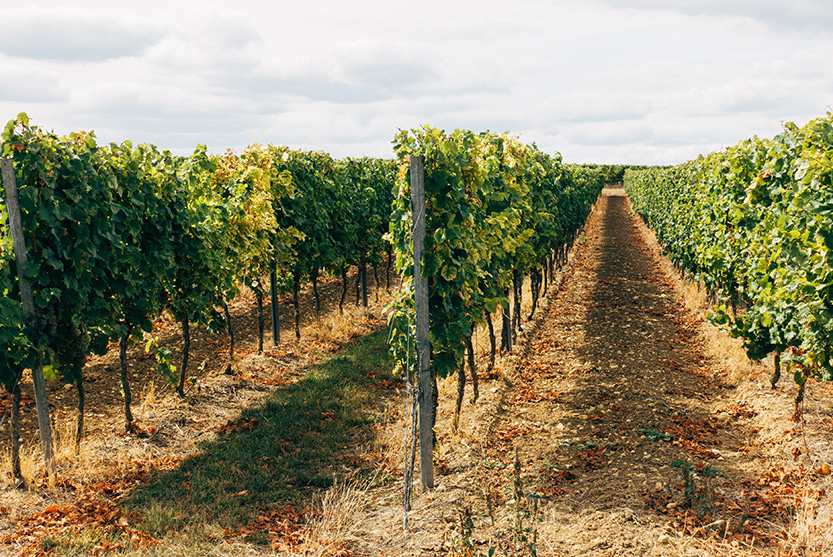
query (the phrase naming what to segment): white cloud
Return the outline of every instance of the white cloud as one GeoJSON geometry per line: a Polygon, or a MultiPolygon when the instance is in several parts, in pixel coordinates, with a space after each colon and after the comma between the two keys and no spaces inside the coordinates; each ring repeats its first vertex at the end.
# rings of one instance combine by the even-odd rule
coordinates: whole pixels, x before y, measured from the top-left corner
{"type": "Polygon", "coordinates": [[[0,56],[0,98],[6,101],[39,103],[50,102],[60,102],[68,99],[68,94],[62,87],[60,81],[54,73],[0,56]]]}
{"type": "Polygon", "coordinates": [[[781,31],[810,32],[829,32],[831,23],[833,23],[833,4],[825,0],[793,0],[787,4],[782,0],[701,0],[695,3],[688,0],[601,0],[613,7],[622,8],[626,7],[643,10],[656,10],[682,13],[695,16],[704,15],[720,18],[729,16],[734,18],[758,21],[773,29],[781,31]]]}
{"type": "Polygon", "coordinates": [[[418,6],[395,0],[370,0],[356,5],[328,0],[305,2],[239,0],[231,4],[219,1],[118,3],[88,0],[83,8],[67,8],[60,0],[41,0],[37,7],[13,9],[15,25],[0,22],[0,70],[13,78],[0,84],[0,109],[10,117],[25,109],[35,122],[62,133],[93,127],[102,141],[149,141],[184,154],[203,142],[216,152],[257,141],[328,150],[335,156],[390,155],[395,131],[428,124],[448,129],[510,131],[550,152],[559,150],[567,161],[673,163],[756,135],[774,135],[784,120],[807,121],[833,105],[831,3],[797,0],[785,11],[776,0],[709,1],[698,3],[652,0],[520,0],[511,6],[495,0],[426,0],[418,6]]]}
{"type": "Polygon", "coordinates": [[[74,7],[59,7],[47,9],[36,6],[5,10],[0,21],[0,52],[12,56],[42,60],[77,61],[94,61],[138,55],[159,38],[158,32],[154,30],[149,20],[74,7]]]}

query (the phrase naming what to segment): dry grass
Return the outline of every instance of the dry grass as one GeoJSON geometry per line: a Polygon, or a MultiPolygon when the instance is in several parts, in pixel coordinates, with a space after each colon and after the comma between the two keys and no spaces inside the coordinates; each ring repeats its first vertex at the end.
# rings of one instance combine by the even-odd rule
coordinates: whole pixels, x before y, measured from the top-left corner
{"type": "Polygon", "coordinates": [[[408,420],[406,419],[404,388],[402,394],[389,401],[383,413],[387,419],[386,423],[373,424],[374,435],[370,445],[370,452],[377,468],[395,476],[402,474],[406,465],[405,461],[406,443],[411,434],[410,407],[407,413],[408,420]]]}
{"type": "Polygon", "coordinates": [[[220,543],[213,541],[207,537],[182,536],[180,537],[167,537],[158,545],[131,551],[124,554],[136,557],[253,557],[267,555],[275,555],[274,552],[245,543],[224,541],[220,543]]]}
{"type": "MultiPolygon", "coordinates": [[[[790,466],[797,458],[792,452],[797,449],[811,472],[833,461],[833,449],[826,433],[810,423],[825,423],[822,414],[829,414],[831,404],[828,389],[820,389],[814,409],[805,408],[805,420],[796,425],[789,420],[793,409],[794,388],[789,374],[785,373],[776,391],[770,388],[769,379],[774,367],[774,359],[772,355],[761,361],[750,361],[740,339],[731,338],[727,332],[704,322],[711,308],[704,286],[691,281],[683,280],[666,257],[660,256],[661,265],[689,310],[703,323],[700,334],[703,350],[710,364],[727,386],[732,387],[734,402],[747,404],[757,411],[751,422],[752,432],[751,444],[768,449],[759,449],[766,462],[759,461],[764,468],[766,463],[790,466]],[[784,434],[791,428],[797,432],[800,440],[784,434]],[[807,420],[808,412],[817,414],[823,419],[807,420]]],[[[828,474],[814,476],[809,473],[790,495],[783,496],[783,501],[794,509],[794,518],[782,531],[782,544],[768,552],[750,545],[718,540],[694,540],[681,538],[675,542],[676,550],[667,554],[692,555],[714,557],[773,555],[795,557],[821,557],[833,555],[833,501],[826,495],[833,492],[833,478],[828,474]]],[[[662,250],[652,230],[638,220],[639,227],[650,248],[659,254],[662,250]]],[[[815,382],[811,380],[808,384],[808,394],[815,382]]]]}
{"type": "Polygon", "coordinates": [[[339,550],[343,550],[350,542],[355,541],[363,526],[361,519],[368,502],[368,491],[370,483],[366,482],[361,484],[349,483],[343,483],[329,488],[319,500],[320,512],[309,524],[310,541],[300,548],[304,554],[313,557],[322,557],[338,554],[339,550]]]}
{"type": "MultiPolygon", "coordinates": [[[[41,452],[38,447],[26,446],[20,447],[20,461],[21,473],[26,483],[30,484],[32,479],[38,475],[38,471],[42,464],[41,452]]],[[[0,453],[0,468],[3,472],[2,477],[3,484],[8,487],[13,487],[11,450],[7,448],[0,453]]]]}
{"type": "Polygon", "coordinates": [[[787,533],[786,541],[797,555],[817,555],[822,556],[833,555],[833,511],[829,502],[825,505],[819,505],[818,497],[807,493],[805,489],[803,493],[797,497],[797,513],[793,525],[787,533]]]}
{"type": "MultiPolygon", "coordinates": [[[[381,305],[375,303],[367,308],[358,307],[351,303],[346,303],[344,307],[344,313],[340,314],[336,311],[326,314],[304,326],[302,330],[302,337],[320,345],[328,345],[340,343],[361,334],[368,329],[368,323],[375,313],[380,313],[381,305]]],[[[382,296],[387,302],[388,295],[382,296]]]]}
{"type": "MultiPolygon", "coordinates": [[[[734,384],[751,376],[757,377],[767,369],[771,369],[773,364],[771,356],[761,362],[756,362],[749,360],[743,347],[742,339],[732,337],[715,326],[705,322],[711,308],[705,288],[702,284],[680,279],[675,281],[675,287],[688,308],[703,322],[702,331],[702,337],[705,342],[705,351],[710,360],[717,363],[726,376],[729,383],[734,384]]],[[[666,273],[672,276],[678,276],[667,259],[663,258],[666,268],[666,273]]],[[[655,238],[651,244],[653,248],[659,250],[655,238]]]]}
{"type": "MultiPolygon", "coordinates": [[[[56,420],[53,430],[56,461],[59,476],[71,476],[73,480],[82,484],[99,482],[108,477],[114,469],[122,469],[138,461],[146,461],[154,456],[148,449],[147,445],[125,442],[120,439],[108,439],[101,436],[86,436],[82,441],[76,454],[75,435],[77,420],[76,416],[64,416],[56,420]]],[[[27,444],[21,447],[20,456],[21,473],[27,485],[32,486],[39,485],[44,478],[43,458],[40,446],[36,444],[27,444]]],[[[0,469],[4,470],[3,481],[7,486],[11,486],[11,452],[7,450],[0,453],[0,469]]]]}
{"type": "MultiPolygon", "coordinates": [[[[75,460],[75,434],[77,418],[64,416],[56,420],[52,430],[56,462],[62,469],[75,460]]],[[[21,473],[27,485],[31,485],[43,476],[43,454],[38,444],[27,443],[20,446],[20,461],[21,473]]],[[[8,448],[0,454],[0,467],[3,471],[3,481],[8,486],[12,485],[11,471],[12,469],[11,452],[8,448]]]]}
{"type": "Polygon", "coordinates": [[[55,454],[57,463],[63,464],[74,461],[76,455],[75,437],[77,428],[77,415],[66,414],[53,421],[53,435],[55,446],[55,454]]]}
{"type": "Polygon", "coordinates": [[[160,402],[160,397],[162,396],[154,382],[151,382],[145,386],[144,386],[138,398],[139,404],[133,409],[136,418],[143,421],[148,421],[153,415],[153,410],[157,407],[160,402]]]}

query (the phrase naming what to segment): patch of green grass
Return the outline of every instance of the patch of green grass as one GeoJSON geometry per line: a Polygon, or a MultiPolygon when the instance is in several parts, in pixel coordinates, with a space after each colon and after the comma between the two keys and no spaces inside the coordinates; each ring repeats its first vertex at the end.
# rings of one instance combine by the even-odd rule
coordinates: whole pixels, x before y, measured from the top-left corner
{"type": "Polygon", "coordinates": [[[152,501],[142,507],[141,512],[144,520],[143,521],[141,527],[144,532],[155,537],[165,534],[170,531],[181,532],[187,521],[187,517],[183,511],[171,506],[152,501]]]}
{"type": "Polygon", "coordinates": [[[560,447],[566,447],[579,446],[579,450],[585,450],[592,449],[600,445],[603,449],[609,449],[613,444],[609,442],[604,442],[598,443],[590,440],[586,441],[582,441],[578,439],[564,439],[560,441],[560,447]]]}
{"type": "Polygon", "coordinates": [[[129,545],[129,540],[124,540],[121,533],[113,534],[94,528],[90,528],[79,534],[61,534],[44,536],[39,543],[39,549],[50,555],[66,557],[79,557],[94,554],[97,548],[110,543],[115,545],[120,543],[129,545]]]}
{"type": "Polygon", "coordinates": [[[386,344],[385,330],[359,339],[346,348],[344,352],[311,370],[298,382],[279,390],[259,405],[244,411],[238,423],[256,425],[219,435],[213,440],[202,445],[199,454],[185,460],[178,469],[158,474],[153,482],[137,490],[126,502],[128,510],[140,512],[145,518],[140,527],[151,536],[160,536],[171,530],[180,531],[198,523],[215,524],[223,528],[235,529],[254,521],[261,510],[281,509],[289,504],[303,505],[309,502],[313,488],[326,488],[333,484],[333,470],[340,469],[341,457],[354,451],[357,432],[378,418],[373,412],[381,392],[371,386],[390,378],[393,367],[386,344]]]}
{"type": "MultiPolygon", "coordinates": [[[[718,476],[727,476],[724,472],[707,465],[700,469],[696,469],[686,461],[681,459],[676,459],[670,462],[671,467],[680,469],[680,474],[674,479],[683,481],[683,497],[680,503],[683,507],[693,509],[697,518],[701,520],[707,516],[714,518],[718,510],[716,504],[717,496],[711,481],[718,476]]],[[[725,527],[725,522],[721,521],[725,527]]]]}
{"type": "Polygon", "coordinates": [[[654,421],[638,431],[638,433],[645,436],[649,441],[653,442],[662,441],[669,442],[672,438],[669,434],[662,430],[656,421],[654,421]]]}
{"type": "Polygon", "coordinates": [[[651,398],[646,398],[645,400],[648,404],[653,405],[660,405],[664,407],[669,408],[670,406],[668,403],[662,400],[655,400],[651,398]]]}
{"type": "Polygon", "coordinates": [[[487,469],[498,470],[505,468],[506,464],[496,459],[491,458],[487,456],[483,458],[483,464],[487,469]]]}

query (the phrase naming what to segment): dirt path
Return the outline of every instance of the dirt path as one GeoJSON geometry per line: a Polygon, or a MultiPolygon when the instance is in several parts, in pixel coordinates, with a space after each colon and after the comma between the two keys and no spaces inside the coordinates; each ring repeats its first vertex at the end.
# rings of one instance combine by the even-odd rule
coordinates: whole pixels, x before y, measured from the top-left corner
{"type": "MultiPolygon", "coordinates": [[[[684,494],[674,487],[681,469],[670,466],[676,460],[700,469],[708,465],[732,475],[735,464],[729,454],[745,442],[743,428],[728,428],[728,415],[713,412],[721,404],[722,386],[710,376],[702,350],[695,340],[694,321],[677,299],[672,286],[629,217],[624,193],[615,191],[601,197],[597,219],[587,230],[588,241],[573,272],[548,310],[547,318],[532,338],[529,352],[522,360],[514,396],[497,425],[494,449],[499,452],[510,447],[498,441],[514,431],[512,443],[529,469],[531,488],[545,495],[552,551],[570,554],[644,555],[657,545],[667,520],[646,510],[646,493],[660,493],[660,500],[680,501],[684,494]],[[536,394],[558,393],[551,401],[536,401],[536,394]]],[[[707,515],[712,510],[704,508],[697,511],[707,515]]]]}
{"type": "MultiPolygon", "coordinates": [[[[741,389],[719,355],[707,354],[702,313],[687,309],[676,280],[630,213],[624,190],[608,189],[598,201],[556,294],[551,293],[541,316],[526,325],[516,353],[502,359],[504,378],[482,381],[480,402],[465,402],[460,432],[452,432],[450,422],[456,382],[452,379],[441,382],[438,424],[438,489],[418,496],[409,517],[411,532],[401,530],[402,512],[389,491],[378,497],[357,537],[359,555],[487,555],[491,546],[500,554],[527,555],[534,544],[539,555],[567,556],[684,555],[822,555],[798,547],[791,521],[801,494],[817,502],[824,492],[825,471],[814,475],[820,454],[801,462],[797,426],[788,420],[791,393],[783,383],[778,394],[760,388],[766,377],[752,377],[741,389]],[[525,493],[521,507],[515,504],[519,487],[525,493]]],[[[830,417],[828,399],[816,407],[822,426],[830,417]]],[[[830,461],[829,440],[815,443],[825,447],[830,461]]],[[[830,525],[816,531],[830,536],[830,525]]]]}

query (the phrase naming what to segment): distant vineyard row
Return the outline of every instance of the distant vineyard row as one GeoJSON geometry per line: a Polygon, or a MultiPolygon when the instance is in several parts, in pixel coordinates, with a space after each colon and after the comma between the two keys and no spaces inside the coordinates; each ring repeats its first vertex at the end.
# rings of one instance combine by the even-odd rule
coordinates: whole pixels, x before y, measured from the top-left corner
{"type": "Polygon", "coordinates": [[[521,324],[520,295],[525,276],[532,280],[533,309],[555,266],[561,263],[600,193],[610,168],[563,165],[560,155],[550,155],[505,135],[457,130],[450,134],[428,127],[398,134],[394,150],[404,165],[397,181],[391,228],[398,269],[406,280],[392,307],[392,345],[402,366],[417,364],[413,355],[415,318],[414,309],[412,231],[413,219],[409,168],[406,162],[411,155],[424,157],[424,171],[426,239],[421,265],[427,279],[432,373],[443,378],[456,372],[459,379],[457,410],[458,414],[466,381],[464,358],[467,351],[477,397],[477,386],[472,353],[472,336],[477,325],[486,324],[490,332],[492,361],[497,347],[491,317],[497,311],[503,315],[503,348],[511,350],[512,334],[521,324]]]}
{"type": "Polygon", "coordinates": [[[781,359],[790,362],[795,380],[801,387],[808,376],[833,380],[833,112],[802,127],[787,123],[783,133],[772,139],[750,138],[732,147],[671,168],[657,168],[626,172],[624,185],[636,209],[654,229],[667,254],[682,269],[704,284],[723,305],[717,306],[711,319],[742,339],[750,357],[757,360],[776,352],[776,373],[773,384],[779,379],[781,359]]]}
{"type": "Polygon", "coordinates": [[[254,291],[260,307],[268,286],[263,279],[275,268],[280,292],[295,291],[297,335],[297,291],[302,282],[316,282],[320,272],[345,275],[349,266],[378,265],[391,248],[382,238],[387,233],[396,161],[367,158],[336,160],[324,153],[298,151],[283,147],[253,145],[240,154],[209,155],[199,146],[191,157],[177,157],[150,145],[97,145],[93,135],[81,132],[62,138],[30,124],[24,113],[7,125],[3,134],[2,155],[13,160],[28,258],[24,271],[34,290],[35,314],[33,322],[24,323],[15,261],[4,206],[0,205],[3,228],[0,250],[0,381],[17,399],[22,370],[33,367],[36,358],[79,390],[79,441],[83,424],[83,367],[88,355],[105,351],[109,342],[119,343],[127,430],[132,429],[131,396],[125,355],[129,341],[139,339],[164,309],[181,322],[185,352],[177,375],[166,350],[156,352],[160,370],[182,394],[187,374],[191,324],[228,332],[231,337],[229,365],[233,362],[233,331],[227,304],[244,284],[254,291]]]}

